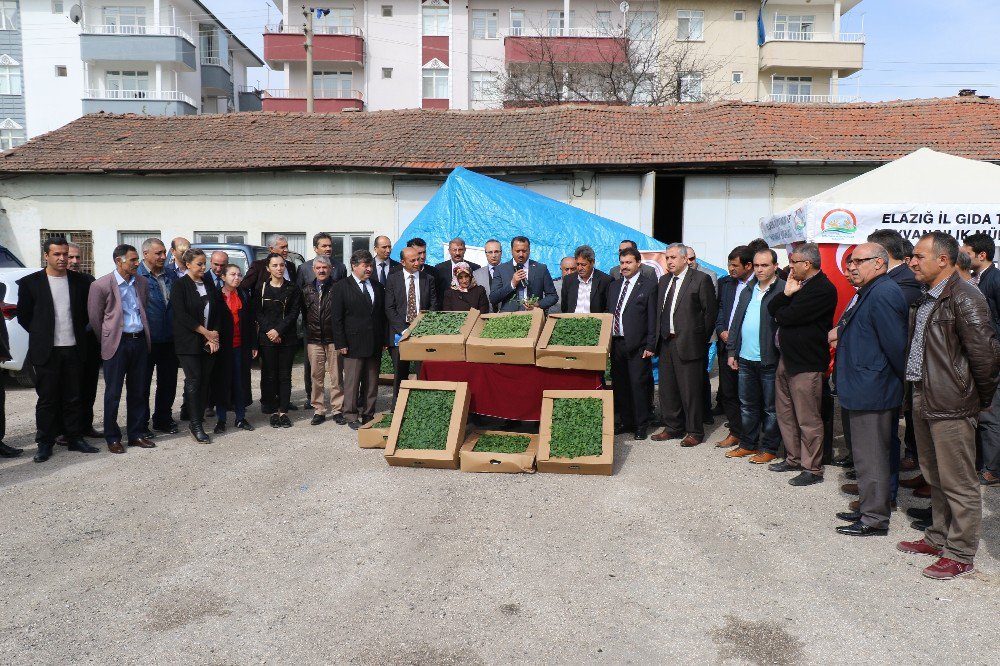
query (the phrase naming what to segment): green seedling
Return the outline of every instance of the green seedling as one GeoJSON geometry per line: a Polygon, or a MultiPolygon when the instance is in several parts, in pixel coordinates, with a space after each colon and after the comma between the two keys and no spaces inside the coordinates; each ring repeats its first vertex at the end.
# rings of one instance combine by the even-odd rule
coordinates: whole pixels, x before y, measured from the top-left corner
{"type": "Polygon", "coordinates": [[[392,375],[395,371],[391,356],[388,350],[384,350],[381,356],[379,373],[382,375],[392,375]]]}
{"type": "Polygon", "coordinates": [[[558,398],[553,400],[550,446],[550,456],[561,458],[575,458],[585,456],[596,456],[602,454],[603,426],[603,401],[596,398],[558,398]]]}
{"type": "Polygon", "coordinates": [[[512,315],[487,319],[479,336],[485,339],[514,339],[527,337],[530,331],[532,323],[532,317],[529,315],[512,315]]]}
{"type": "Polygon", "coordinates": [[[410,333],[410,338],[415,338],[434,335],[458,335],[468,316],[467,312],[450,312],[426,311],[417,326],[410,333]]]}
{"type": "Polygon", "coordinates": [[[492,453],[515,454],[524,453],[527,449],[530,443],[530,437],[523,435],[500,435],[487,433],[480,435],[473,450],[475,452],[487,452],[492,453]]]}
{"type": "Polygon", "coordinates": [[[373,429],[383,429],[388,428],[391,426],[393,414],[390,412],[383,415],[378,422],[373,424],[371,427],[373,429]]]}
{"type": "Polygon", "coordinates": [[[455,391],[450,391],[423,389],[411,389],[407,399],[397,444],[398,449],[444,450],[446,448],[450,421],[455,399],[455,391]]]}
{"type": "Polygon", "coordinates": [[[579,346],[584,347],[597,345],[599,341],[601,328],[601,320],[595,317],[558,318],[548,343],[551,346],[579,346]]]}

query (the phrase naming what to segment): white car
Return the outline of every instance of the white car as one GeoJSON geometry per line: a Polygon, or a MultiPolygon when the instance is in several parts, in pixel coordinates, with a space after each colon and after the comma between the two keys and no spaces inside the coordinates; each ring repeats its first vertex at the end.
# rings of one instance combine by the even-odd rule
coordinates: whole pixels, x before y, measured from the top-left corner
{"type": "Polygon", "coordinates": [[[33,387],[35,383],[34,369],[26,360],[28,345],[28,333],[19,323],[16,318],[18,287],[16,281],[22,277],[39,270],[38,268],[9,267],[0,269],[0,294],[2,298],[1,312],[9,335],[11,360],[0,364],[0,368],[9,371],[21,386],[33,387]]]}

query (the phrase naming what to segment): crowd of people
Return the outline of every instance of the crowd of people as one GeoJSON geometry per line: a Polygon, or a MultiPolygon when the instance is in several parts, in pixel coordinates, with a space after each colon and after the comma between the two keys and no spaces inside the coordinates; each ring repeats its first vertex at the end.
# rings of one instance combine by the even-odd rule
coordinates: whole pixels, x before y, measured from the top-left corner
{"type": "MultiPolygon", "coordinates": [[[[185,239],[147,239],[139,249],[125,243],[113,249],[114,270],[96,280],[79,270],[79,249],[59,236],[43,244],[44,268],[19,280],[18,322],[29,332],[28,360],[36,371],[36,463],[48,460],[58,443],[85,454],[99,451],[85,439],[102,437],[112,453],[153,446],[156,433],[178,434],[181,425],[172,418],[179,367],[185,371],[180,415],[196,443],[210,443],[204,419],[216,418],[213,434],[226,433],[232,411],[232,428],[250,431],[251,362],[261,360],[259,400],[272,428],[292,428],[291,376],[295,354],[304,342],[306,389],[314,427],[328,420],[357,429],[374,418],[381,354],[387,348],[394,364],[393,401],[412,368],[399,355],[399,341],[419,313],[430,310],[501,312],[531,311],[612,314],[611,371],[617,434],[630,433],[636,440],[672,441],[687,449],[703,443],[714,415],[726,416],[728,433],[717,445],[728,459],[744,459],[778,473],[797,472],[788,484],[799,487],[823,482],[825,464],[840,464],[856,482],[843,488],[858,495],[836,532],[857,537],[886,535],[900,485],[931,498],[930,510],[913,510],[924,538],[897,544],[903,552],[936,556],[924,575],[944,579],[971,572],[980,534],[981,486],[1000,484],[1000,400],[995,400],[1000,374],[1000,274],[993,266],[995,246],[987,234],[969,235],[962,243],[941,232],[926,233],[914,247],[895,230],[878,230],[846,258],[845,278],[858,291],[836,322],[838,291],[825,272],[818,245],[794,245],[783,269],[776,252],[759,239],[729,252],[726,277],[698,263],[693,248],[674,242],[665,251],[666,273],[660,277],[629,239],[618,245],[618,265],[608,274],[597,269],[594,249],[583,244],[561,262],[557,278],[531,256],[531,240],[519,235],[509,241],[509,260],[499,239],[485,242],[485,266],[465,260],[465,241],[451,240],[446,261],[428,266],[426,241],[410,238],[395,261],[389,237],[376,237],[372,251],[356,250],[345,265],[332,259],[332,236],[321,232],[313,238],[314,258],[298,267],[288,260],[287,238],[273,239],[269,255],[243,271],[219,250],[208,256],[185,239]],[[832,461],[833,394],[839,397],[847,456],[832,461]],[[103,429],[93,424],[99,368],[105,380],[103,429]],[[707,361],[712,344],[717,351],[719,379],[714,408],[707,361]],[[125,433],[117,423],[122,391],[126,394],[125,433]],[[920,469],[919,478],[900,480],[900,472],[920,469]],[[659,390],[654,392],[653,361],[658,365],[659,390]]],[[[18,456],[22,451],[0,444],[0,456],[18,456]]]]}

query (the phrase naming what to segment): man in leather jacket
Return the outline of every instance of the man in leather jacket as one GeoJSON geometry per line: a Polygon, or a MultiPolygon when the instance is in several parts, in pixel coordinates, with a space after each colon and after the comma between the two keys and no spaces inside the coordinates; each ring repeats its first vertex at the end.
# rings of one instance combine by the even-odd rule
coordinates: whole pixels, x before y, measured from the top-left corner
{"type": "Polygon", "coordinates": [[[344,398],[342,360],[334,345],[332,312],[333,302],[331,292],[334,282],[330,275],[333,269],[331,258],[318,254],[311,265],[315,275],[313,280],[303,286],[303,310],[305,314],[305,333],[311,372],[311,404],[315,411],[310,425],[319,425],[326,420],[327,407],[324,401],[325,375],[329,375],[329,407],[333,419],[340,425],[346,422],[342,414],[344,398]]]}

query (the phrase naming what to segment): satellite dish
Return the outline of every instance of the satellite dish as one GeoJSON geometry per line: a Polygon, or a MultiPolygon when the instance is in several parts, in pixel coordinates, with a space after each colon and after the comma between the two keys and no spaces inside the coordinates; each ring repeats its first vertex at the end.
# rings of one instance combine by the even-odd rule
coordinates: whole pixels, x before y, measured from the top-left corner
{"type": "Polygon", "coordinates": [[[79,24],[82,19],[83,15],[82,10],[79,4],[77,4],[72,6],[69,12],[69,17],[71,21],[75,24],[79,24]]]}

